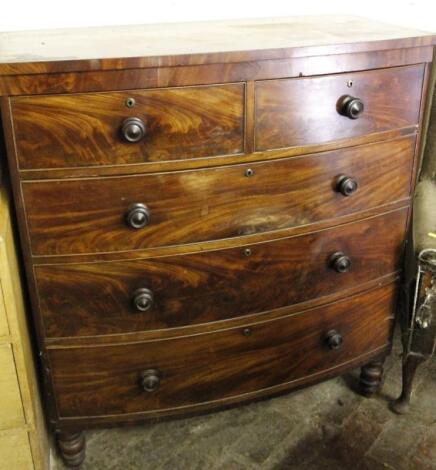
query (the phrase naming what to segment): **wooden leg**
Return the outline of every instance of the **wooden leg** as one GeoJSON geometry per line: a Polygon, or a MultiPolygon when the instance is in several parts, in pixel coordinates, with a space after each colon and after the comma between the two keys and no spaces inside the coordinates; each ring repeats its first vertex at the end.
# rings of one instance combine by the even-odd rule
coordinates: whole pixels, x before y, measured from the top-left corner
{"type": "Polygon", "coordinates": [[[410,353],[403,362],[402,373],[402,391],[400,397],[391,404],[391,409],[395,412],[399,414],[407,413],[410,407],[410,399],[411,397],[413,380],[418,366],[423,362],[425,358],[421,355],[410,353]]]}
{"type": "Polygon", "coordinates": [[[371,362],[367,364],[361,368],[360,380],[359,384],[360,392],[365,396],[370,397],[376,393],[382,385],[383,373],[383,367],[384,359],[382,360],[376,360],[371,362]]]}
{"type": "Polygon", "coordinates": [[[57,436],[58,449],[63,460],[66,466],[70,468],[79,468],[82,464],[85,458],[85,450],[86,446],[85,437],[83,432],[60,432],[57,436]]]}

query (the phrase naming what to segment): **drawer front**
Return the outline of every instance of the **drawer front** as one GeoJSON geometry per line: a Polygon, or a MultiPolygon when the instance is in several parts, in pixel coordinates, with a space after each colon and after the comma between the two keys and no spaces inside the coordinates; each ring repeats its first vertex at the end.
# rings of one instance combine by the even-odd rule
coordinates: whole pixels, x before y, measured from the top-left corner
{"type": "Polygon", "coordinates": [[[137,90],[122,92],[68,95],[32,96],[12,98],[12,109],[19,165],[21,169],[53,168],[129,164],[145,162],[158,162],[239,153],[243,152],[244,116],[244,103],[245,89],[243,84],[222,85],[150,90],[137,90]],[[132,118],[139,118],[144,128],[136,121],[126,121],[132,118]],[[138,142],[127,141],[132,139],[139,138],[138,142]]]}
{"type": "Polygon", "coordinates": [[[261,150],[317,144],[360,136],[418,124],[424,68],[423,64],[406,67],[377,70],[311,78],[282,79],[257,82],[255,94],[255,150],[261,150]],[[349,108],[358,112],[359,103],[348,98],[358,98],[363,104],[363,112],[348,118],[349,108]]]}
{"type": "Polygon", "coordinates": [[[304,225],[357,212],[408,197],[410,192],[410,176],[414,151],[414,136],[393,141],[301,157],[244,165],[236,165],[209,169],[123,177],[90,178],[86,179],[26,182],[22,183],[33,255],[74,254],[132,250],[236,237],[304,225]],[[344,196],[337,186],[342,174],[354,178],[358,185],[357,191],[350,196],[344,196]],[[146,226],[132,229],[127,220],[134,225],[142,220],[146,226]]]}
{"type": "Polygon", "coordinates": [[[0,431],[0,470],[35,470],[32,457],[28,434],[25,429],[12,429],[14,430],[0,431]]]}
{"type": "Polygon", "coordinates": [[[213,401],[233,398],[293,381],[322,372],[387,344],[389,340],[394,303],[394,289],[392,285],[326,306],[278,319],[217,332],[142,343],[62,349],[51,349],[49,353],[59,413],[63,417],[96,416],[175,409],[213,401]],[[332,329],[342,336],[342,346],[338,349],[330,349],[328,339],[332,329]]]}
{"type": "Polygon", "coordinates": [[[0,429],[5,429],[20,426],[24,424],[24,418],[20,392],[11,345],[9,344],[2,344],[0,347],[0,388],[1,392],[0,401],[0,429]]]}
{"type": "Polygon", "coordinates": [[[399,268],[399,256],[402,247],[408,209],[402,209],[392,213],[320,232],[247,247],[130,261],[63,265],[35,266],[35,273],[39,290],[40,306],[48,337],[72,336],[87,336],[169,328],[218,321],[286,306],[341,291],[394,272],[399,268]],[[349,272],[336,272],[333,254],[341,251],[352,261],[349,272]]]}

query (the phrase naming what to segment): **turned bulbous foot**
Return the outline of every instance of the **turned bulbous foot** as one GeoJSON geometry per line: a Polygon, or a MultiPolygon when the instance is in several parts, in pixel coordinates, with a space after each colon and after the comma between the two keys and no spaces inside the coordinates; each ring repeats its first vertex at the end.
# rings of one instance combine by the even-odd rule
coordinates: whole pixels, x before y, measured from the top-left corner
{"type": "Polygon", "coordinates": [[[84,434],[83,432],[60,432],[57,436],[57,443],[60,454],[66,466],[70,468],[76,469],[81,466],[85,458],[85,454],[86,444],[84,434]]]}
{"type": "Polygon", "coordinates": [[[383,382],[383,366],[384,360],[377,360],[369,363],[362,367],[361,370],[359,385],[359,389],[361,394],[367,397],[370,397],[380,390],[383,382]]]}

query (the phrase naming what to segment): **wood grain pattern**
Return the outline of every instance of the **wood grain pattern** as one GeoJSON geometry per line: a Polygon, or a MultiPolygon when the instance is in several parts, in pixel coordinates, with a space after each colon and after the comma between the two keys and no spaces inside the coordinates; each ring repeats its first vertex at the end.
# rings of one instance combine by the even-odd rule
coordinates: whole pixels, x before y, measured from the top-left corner
{"type": "MultiPolygon", "coordinates": [[[[229,155],[222,155],[218,157],[206,157],[182,160],[174,160],[162,162],[146,162],[128,165],[106,165],[87,167],[58,168],[26,170],[18,170],[20,180],[30,180],[71,178],[130,175],[148,173],[154,173],[213,167],[262,161],[267,161],[294,156],[299,156],[357,146],[377,143],[381,141],[395,140],[403,137],[417,135],[418,125],[408,127],[370,134],[348,139],[342,139],[332,142],[280,149],[276,149],[259,152],[259,151],[249,153],[229,155]]],[[[254,143],[254,132],[249,133],[247,118],[246,148],[252,147],[254,143]]]]}
{"type": "Polygon", "coordinates": [[[23,182],[23,191],[26,207],[33,255],[54,255],[122,251],[242,236],[303,225],[367,209],[408,197],[410,190],[410,178],[414,141],[413,137],[392,142],[346,149],[303,157],[193,171],[113,178],[23,182]],[[151,212],[151,223],[143,229],[135,230],[128,227],[124,220],[128,207],[134,202],[147,204],[151,212]],[[340,174],[354,176],[360,187],[352,197],[344,197],[335,190],[335,181],[340,174]],[[248,169],[254,171],[251,177],[245,176],[248,169]]]}
{"type": "Polygon", "coordinates": [[[298,16],[285,18],[230,20],[225,21],[118,26],[22,32],[8,32],[0,34],[0,41],[3,46],[0,61],[0,74],[58,72],[64,70],[79,70],[113,68],[128,68],[134,66],[177,66],[219,62],[226,63],[307,55],[328,55],[339,50],[345,53],[387,48],[404,48],[434,43],[434,37],[429,33],[388,24],[380,23],[353,16],[330,16],[327,21],[321,16],[298,16]]]}
{"type": "MultiPolygon", "coordinates": [[[[398,49],[392,44],[393,49],[372,50],[371,52],[339,53],[326,57],[316,55],[284,59],[264,60],[252,60],[248,62],[218,63],[188,66],[141,68],[141,60],[137,67],[124,69],[119,67],[123,60],[115,63],[113,69],[101,71],[93,71],[94,62],[83,64],[88,71],[77,73],[67,71],[71,68],[75,70],[76,62],[63,63],[61,67],[62,73],[31,73],[36,70],[33,64],[26,68],[30,74],[22,75],[10,75],[2,76],[0,82],[0,95],[7,96],[88,92],[124,90],[176,86],[202,85],[229,82],[242,82],[250,80],[258,80],[337,73],[380,68],[393,67],[427,62],[431,62],[433,54],[433,47],[429,46],[398,49]]],[[[50,68],[56,68],[56,64],[50,63],[50,68]]]]}
{"type": "Polygon", "coordinates": [[[327,219],[307,225],[296,226],[271,232],[262,232],[244,236],[243,238],[239,237],[220,239],[189,244],[171,245],[167,246],[146,248],[138,250],[121,251],[90,254],[31,256],[33,264],[38,265],[85,263],[97,261],[112,261],[165,256],[190,253],[198,253],[204,251],[217,250],[234,247],[242,247],[266,241],[276,240],[322,230],[336,226],[375,216],[398,209],[409,207],[412,198],[409,196],[408,198],[366,210],[353,213],[332,219],[327,219]]]}
{"type": "MultiPolygon", "coordinates": [[[[75,433],[92,425],[131,423],[164,415],[181,415],[191,411],[208,410],[266,396],[317,382],[384,357],[389,351],[401,248],[393,255],[394,238],[399,237],[401,217],[406,217],[416,165],[415,149],[421,145],[422,113],[428,83],[421,79],[433,56],[433,35],[412,35],[371,24],[369,34],[337,27],[337,22],[320,22],[299,32],[287,23],[267,26],[255,19],[252,28],[234,26],[235,35],[244,33],[240,43],[231,35],[221,39],[229,48],[198,50],[215,40],[196,43],[187,53],[181,50],[187,45],[157,37],[147,44],[156,56],[146,51],[132,58],[131,49],[143,44],[130,41],[107,49],[100,40],[82,42],[83,34],[63,33],[63,50],[56,55],[53,48],[62,44],[54,40],[59,33],[48,34],[48,43],[35,43],[42,53],[37,61],[21,56],[22,62],[0,64],[0,94],[3,126],[52,426],[57,430],[75,433]],[[143,97],[176,87],[241,89],[243,112],[229,118],[237,131],[229,131],[239,153],[231,154],[227,138],[222,140],[224,150],[216,150],[212,126],[199,133],[189,132],[188,146],[180,134],[163,139],[165,156],[157,149],[151,160],[139,151],[126,157],[111,149],[104,131],[96,141],[91,120],[101,123],[97,101],[91,107],[85,98],[94,95],[129,96],[132,91],[143,97]],[[48,98],[74,103],[74,96],[64,94],[87,93],[81,102],[80,122],[86,122],[71,140],[68,132],[62,139],[68,143],[68,158],[56,166],[60,149],[50,135],[25,134],[32,144],[26,149],[26,166],[19,169],[20,141],[14,133],[15,102],[50,103],[48,98]],[[292,122],[282,112],[286,104],[279,96],[276,109],[285,116],[284,122],[267,116],[262,124],[275,126],[280,139],[272,141],[261,152],[253,140],[256,80],[259,88],[279,81],[311,83],[311,87],[295,94],[307,98],[298,110],[304,116],[320,116],[317,125],[294,116],[305,138],[301,144],[288,143],[292,122]],[[354,133],[336,123],[337,115],[321,114],[332,109],[328,100],[340,88],[327,87],[327,97],[316,90],[317,83],[371,76],[366,88],[376,100],[367,111],[377,111],[372,123],[354,133]],[[313,241],[321,252],[337,240],[362,257],[359,270],[328,283],[312,264],[318,257],[307,241],[306,252],[298,251],[291,236],[313,241]],[[132,323],[124,297],[145,275],[154,281],[166,311],[172,313],[147,322],[137,316],[132,323]],[[146,231],[133,232],[124,226],[124,214],[130,202],[146,202],[152,208],[152,224],[146,231]],[[161,390],[146,396],[138,389],[138,374],[146,367],[161,369],[161,390]],[[334,192],[334,181],[339,174],[348,173],[358,179],[359,189],[350,199],[334,192]],[[344,329],[343,351],[326,351],[320,336],[328,328],[344,329]],[[396,210],[376,220],[393,220],[366,232],[354,232],[347,238],[328,234],[375,222],[361,219],[396,210]],[[112,56],[84,57],[80,48],[67,57],[67,45],[73,46],[80,35],[81,42],[91,44],[86,52],[109,50],[112,56]],[[320,95],[318,112],[309,113],[307,95],[320,95]],[[312,277],[303,285],[303,278],[295,276],[295,265],[312,277]],[[270,305],[297,301],[306,295],[308,300],[272,310],[270,305]],[[192,300],[196,286],[206,291],[203,298],[192,300]],[[35,275],[42,279],[40,303],[35,275]],[[49,327],[53,333],[73,336],[45,337],[49,327]],[[40,150],[48,137],[50,154],[40,150]],[[256,170],[250,179],[243,175],[248,168],[256,170]],[[392,251],[382,251],[383,242],[391,243],[392,251]],[[92,309],[84,313],[85,295],[92,309]],[[237,273],[226,272],[221,268],[224,263],[237,273]],[[243,248],[251,248],[251,256],[244,257],[243,248]],[[243,336],[244,328],[251,328],[251,335],[243,336]],[[171,288],[183,296],[171,297],[171,288]],[[114,57],[117,46],[124,54],[114,57]],[[205,150],[203,139],[211,137],[205,150]],[[188,275],[182,284],[182,270],[188,275]],[[100,143],[108,150],[103,156],[100,143]]],[[[33,51],[34,33],[15,36],[9,50],[33,51]]],[[[209,124],[220,113],[228,116],[228,100],[223,98],[226,110],[216,107],[210,112],[198,103],[202,116],[209,124]]],[[[29,118],[28,130],[40,120],[29,118]]],[[[52,127],[65,125],[52,119],[52,127]]]]}
{"type": "Polygon", "coordinates": [[[331,141],[417,124],[419,119],[420,101],[424,70],[424,66],[420,64],[415,66],[369,71],[324,77],[266,81],[256,83],[256,150],[262,150],[305,145],[331,141]],[[360,98],[364,102],[365,109],[361,117],[353,119],[341,115],[337,109],[340,98],[349,95],[360,98]],[[352,87],[347,86],[347,81],[352,81],[352,87]]]}
{"type": "Polygon", "coordinates": [[[334,378],[360,367],[370,360],[385,357],[390,354],[390,348],[388,343],[352,359],[316,373],[287,382],[241,395],[226,398],[222,400],[198,403],[187,408],[183,407],[164,410],[147,411],[118,415],[112,415],[73,417],[59,417],[58,426],[66,431],[73,430],[78,428],[103,427],[123,425],[147,424],[152,420],[175,417],[189,417],[195,414],[216,411],[221,411],[241,404],[245,404],[264,399],[280,396],[284,394],[334,378]]]}
{"type": "MultiPolygon", "coordinates": [[[[277,309],[264,311],[253,314],[235,317],[227,320],[196,324],[164,329],[133,331],[122,333],[92,336],[46,337],[45,342],[48,348],[58,347],[62,348],[71,346],[76,347],[83,346],[112,345],[113,343],[138,342],[150,341],[158,339],[173,338],[216,331],[224,328],[242,327],[248,322],[255,323],[266,319],[271,320],[281,317],[285,314],[289,314],[297,313],[331,303],[398,281],[401,271],[397,271],[364,283],[360,283],[348,289],[335,292],[331,294],[277,309]]],[[[358,365],[365,365],[365,361],[358,365]]]]}
{"type": "Polygon", "coordinates": [[[332,294],[381,277],[399,269],[408,208],[385,215],[311,234],[247,247],[192,254],[119,262],[40,266],[34,266],[39,292],[41,313],[44,319],[47,337],[78,336],[90,336],[177,327],[219,321],[278,308],[332,294]],[[150,288],[154,295],[154,306],[146,312],[137,311],[132,304],[132,293],[139,288],[150,288]],[[352,260],[351,272],[339,274],[329,264],[330,255],[342,250],[352,260]]]}
{"type": "Polygon", "coordinates": [[[21,97],[12,99],[12,108],[19,165],[21,169],[53,168],[140,163],[146,161],[152,162],[241,153],[244,149],[244,84],[231,84],[225,85],[151,90],[135,90],[111,93],[21,97]],[[140,143],[129,143],[123,140],[120,130],[123,121],[130,117],[137,117],[143,120],[146,126],[146,136],[140,143]],[[135,107],[128,108],[125,101],[129,98],[135,99],[135,107]]]}
{"type": "Polygon", "coordinates": [[[60,416],[69,417],[112,415],[145,411],[149,412],[185,407],[186,413],[191,405],[220,400],[270,387],[320,372],[382,346],[388,342],[394,304],[395,286],[391,285],[340,302],[276,320],[249,325],[250,334],[244,333],[244,328],[229,329],[209,334],[189,336],[176,339],[102,347],[51,349],[50,356],[60,416]],[[142,390],[139,382],[141,372],[148,369],[158,369],[160,376],[160,389],[150,394],[142,390]],[[325,334],[334,328],[343,336],[343,346],[337,350],[330,350],[325,343],[325,334]]]}

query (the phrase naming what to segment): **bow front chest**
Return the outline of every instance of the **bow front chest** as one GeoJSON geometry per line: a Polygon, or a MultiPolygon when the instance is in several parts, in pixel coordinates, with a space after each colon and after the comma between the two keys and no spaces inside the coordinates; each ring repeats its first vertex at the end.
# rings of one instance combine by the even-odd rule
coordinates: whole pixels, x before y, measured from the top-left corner
{"type": "Polygon", "coordinates": [[[0,85],[2,122],[44,381],[49,419],[67,464],[78,467],[84,458],[83,428],[114,423],[126,423],[217,408],[271,395],[320,381],[362,365],[361,390],[370,396],[381,382],[383,358],[389,353],[403,249],[410,218],[410,206],[419,156],[434,37],[428,34],[348,17],[304,17],[179,25],[160,25],[0,34],[0,85]]]}

